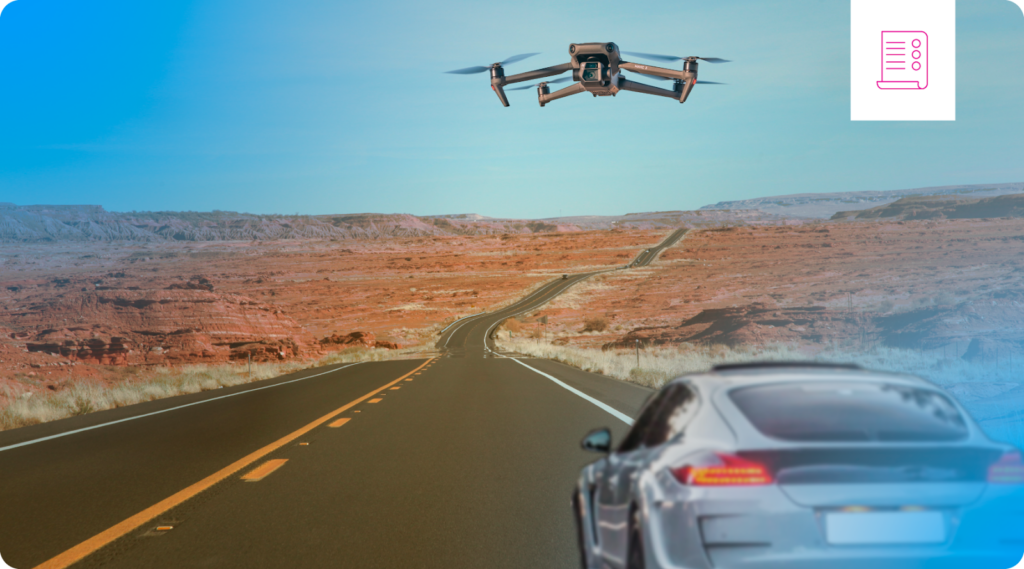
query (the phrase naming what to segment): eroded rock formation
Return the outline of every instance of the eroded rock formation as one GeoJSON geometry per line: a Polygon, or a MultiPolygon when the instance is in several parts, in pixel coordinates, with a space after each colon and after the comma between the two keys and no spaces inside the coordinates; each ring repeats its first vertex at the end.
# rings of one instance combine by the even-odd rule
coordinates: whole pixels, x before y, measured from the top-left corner
{"type": "MultiPolygon", "coordinates": [[[[67,293],[53,302],[33,306],[16,317],[18,327],[39,330],[25,339],[29,352],[55,353],[76,361],[115,365],[185,361],[222,361],[251,354],[258,360],[277,359],[298,355],[312,341],[297,323],[278,309],[241,295],[217,293],[197,288],[140,291],[126,290],[99,290],[67,293]]],[[[203,281],[188,281],[201,286],[203,281]]]]}

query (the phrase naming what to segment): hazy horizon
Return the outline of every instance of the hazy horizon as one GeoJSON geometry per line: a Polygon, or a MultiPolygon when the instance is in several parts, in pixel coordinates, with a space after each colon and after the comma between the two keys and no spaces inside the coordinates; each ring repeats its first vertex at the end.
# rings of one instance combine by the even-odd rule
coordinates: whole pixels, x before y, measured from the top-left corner
{"type": "MultiPolygon", "coordinates": [[[[690,210],[673,209],[669,210],[635,211],[600,214],[572,213],[545,217],[517,217],[486,215],[475,212],[437,213],[414,213],[403,211],[330,211],[307,213],[267,212],[253,212],[249,211],[216,209],[208,210],[185,210],[181,209],[161,210],[118,210],[107,208],[104,204],[86,203],[73,203],[65,204],[0,202],[0,205],[12,205],[16,207],[86,207],[99,206],[104,212],[121,214],[170,213],[231,213],[243,215],[270,216],[303,216],[310,217],[340,215],[348,216],[371,215],[412,215],[418,217],[439,217],[454,218],[462,216],[477,216],[482,219],[503,220],[539,220],[597,217],[621,217],[631,215],[696,211],[709,206],[716,205],[721,202],[710,203],[690,210]]],[[[753,197],[746,200],[793,198],[808,196],[834,195],[838,197],[842,195],[864,193],[898,193],[918,191],[940,190],[950,188],[975,187],[974,191],[990,186],[1024,185],[1024,182],[998,182],[985,184],[966,184],[947,186],[936,186],[920,188],[906,188],[882,191],[804,193],[753,197]]],[[[726,202],[745,200],[722,200],[726,202]]]]}

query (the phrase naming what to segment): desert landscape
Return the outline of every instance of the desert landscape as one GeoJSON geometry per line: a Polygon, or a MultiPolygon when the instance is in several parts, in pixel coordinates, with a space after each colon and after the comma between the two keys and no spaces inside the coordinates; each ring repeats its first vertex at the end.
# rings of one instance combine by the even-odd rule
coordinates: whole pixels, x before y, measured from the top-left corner
{"type": "Polygon", "coordinates": [[[425,218],[397,215],[319,216],[302,219],[241,214],[113,214],[99,208],[41,206],[0,208],[4,246],[0,262],[0,397],[8,409],[88,386],[99,389],[202,372],[186,391],[252,379],[251,364],[257,364],[257,378],[339,357],[383,359],[430,352],[439,331],[458,318],[502,307],[560,275],[620,268],[680,226],[690,231],[649,266],[597,274],[545,306],[500,326],[495,336],[508,350],[554,358],[622,379],[657,385],[675,375],[723,361],[755,358],[820,358],[862,362],[927,375],[968,399],[1018,390],[1011,376],[1024,347],[1024,290],[1021,286],[1024,195],[974,189],[945,196],[929,193],[899,197],[872,208],[831,212],[828,219],[783,216],[755,209],[633,214],[615,217],[571,217],[548,220],[504,220],[465,215],[425,218]]]}
{"type": "Polygon", "coordinates": [[[202,363],[281,361],[314,357],[351,346],[386,349],[429,343],[433,331],[458,317],[501,306],[535,285],[566,272],[581,272],[627,263],[641,247],[657,242],[660,232],[649,230],[617,230],[561,233],[418,237],[336,242],[305,239],[281,241],[139,244],[104,243],[88,245],[36,244],[5,247],[0,295],[3,335],[0,341],[0,372],[9,398],[24,389],[56,391],[71,381],[120,379],[124,369],[202,363]]]}
{"type": "Polygon", "coordinates": [[[783,227],[739,227],[691,231],[680,244],[662,254],[658,262],[645,269],[599,276],[537,314],[549,316],[549,332],[560,336],[560,342],[581,347],[631,347],[638,339],[643,346],[686,343],[734,346],[793,343],[810,352],[834,344],[856,347],[880,345],[943,353],[971,361],[1021,353],[1024,318],[1021,245],[1024,221],[1017,218],[925,221],[876,221],[856,223],[822,223],[783,227]],[[574,335],[587,315],[600,315],[607,323],[606,329],[574,335]]]}

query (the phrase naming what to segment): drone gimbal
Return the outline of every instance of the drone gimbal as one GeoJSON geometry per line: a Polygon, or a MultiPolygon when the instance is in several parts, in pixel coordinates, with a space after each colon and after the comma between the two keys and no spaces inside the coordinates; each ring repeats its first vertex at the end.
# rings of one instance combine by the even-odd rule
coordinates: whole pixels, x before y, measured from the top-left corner
{"type": "Polygon", "coordinates": [[[570,62],[545,68],[509,76],[504,74],[504,66],[537,54],[534,53],[518,55],[488,66],[480,66],[451,71],[448,73],[467,74],[490,71],[492,88],[505,108],[510,106],[504,89],[506,85],[555,76],[571,71],[573,76],[516,88],[509,90],[521,90],[537,87],[539,103],[542,108],[550,101],[589,91],[593,96],[614,96],[622,90],[673,98],[683,104],[696,84],[715,84],[719,83],[697,80],[698,59],[718,64],[727,61],[719,58],[682,57],[626,52],[622,53],[648,59],[684,62],[682,71],[622,61],[618,46],[614,43],[584,43],[569,45],[570,62]],[[674,80],[673,89],[665,89],[628,80],[622,75],[621,70],[627,70],[659,80],[674,80]],[[552,93],[549,84],[571,81],[575,83],[552,93]]]}

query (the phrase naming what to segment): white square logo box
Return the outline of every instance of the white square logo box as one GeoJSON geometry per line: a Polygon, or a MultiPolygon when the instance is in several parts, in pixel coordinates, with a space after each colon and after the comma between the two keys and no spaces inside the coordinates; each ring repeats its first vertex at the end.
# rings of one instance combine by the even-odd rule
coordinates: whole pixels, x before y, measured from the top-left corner
{"type": "Polygon", "coordinates": [[[956,119],[955,72],[956,59],[955,40],[955,0],[851,0],[851,121],[951,121],[956,119]]]}

